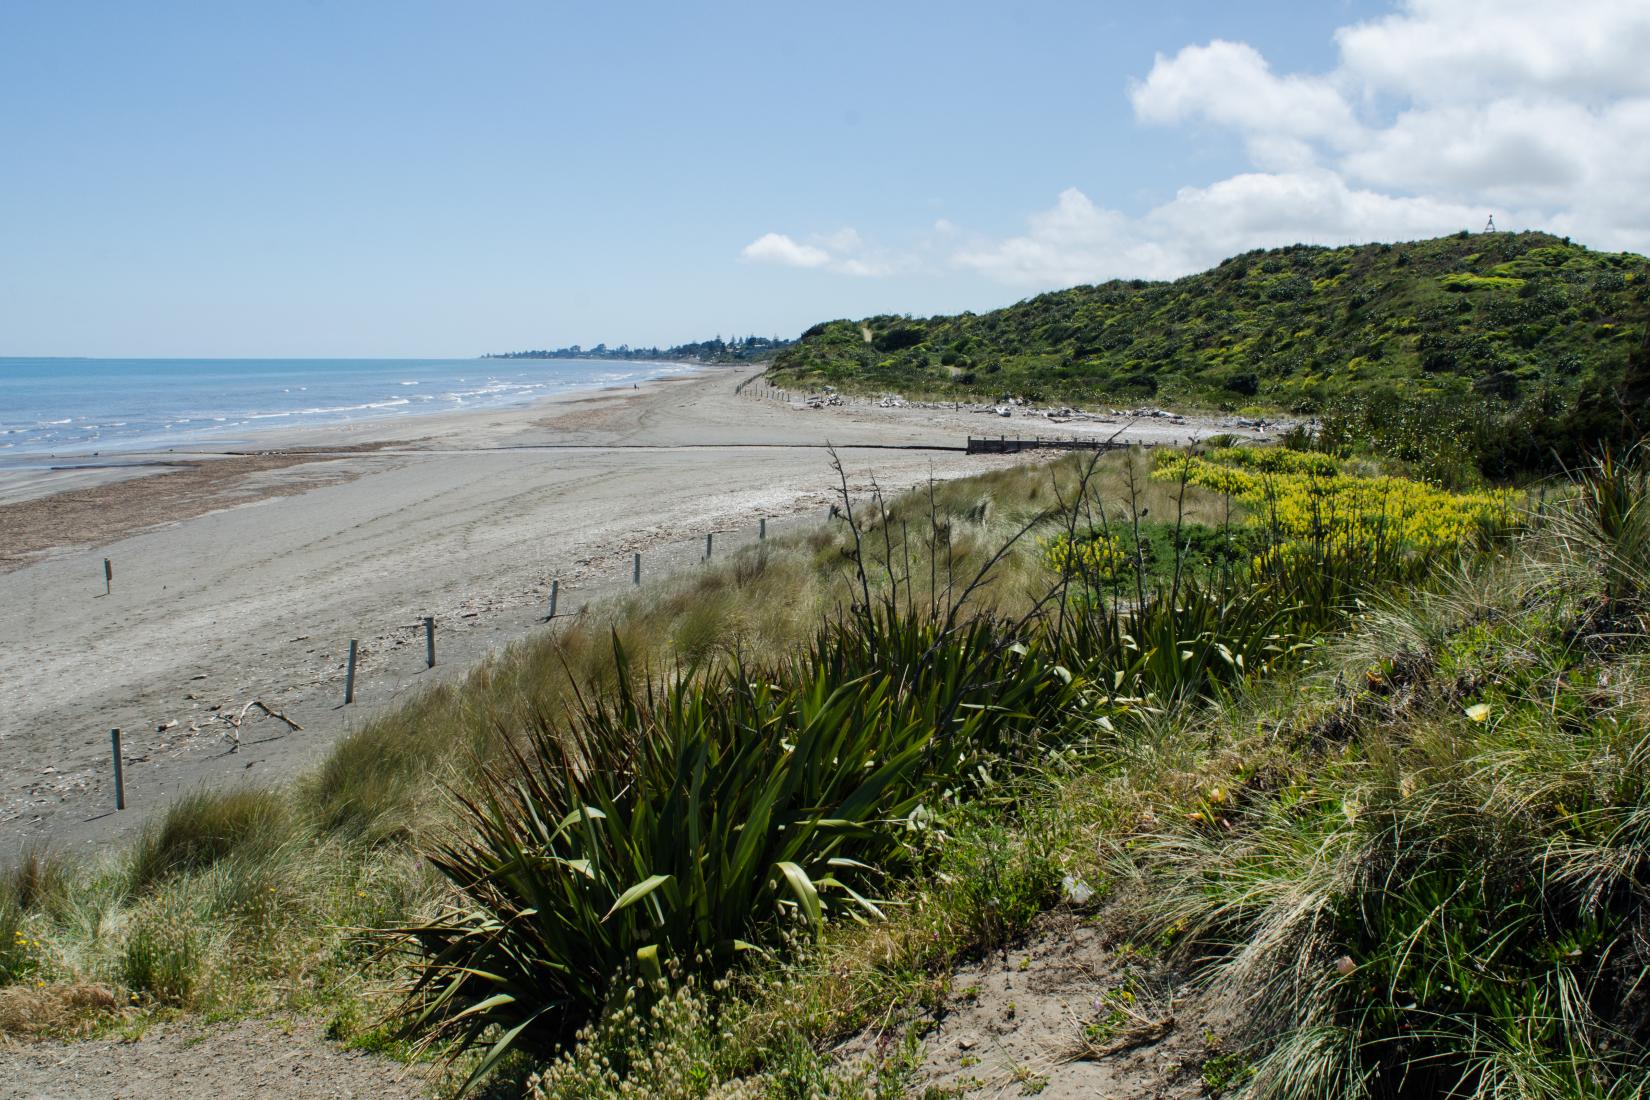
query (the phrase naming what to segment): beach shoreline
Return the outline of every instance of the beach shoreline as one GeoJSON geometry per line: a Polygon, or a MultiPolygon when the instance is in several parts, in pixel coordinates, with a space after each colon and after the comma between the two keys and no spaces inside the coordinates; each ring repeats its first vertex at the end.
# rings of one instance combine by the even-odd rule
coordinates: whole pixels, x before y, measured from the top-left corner
{"type": "Polygon", "coordinates": [[[483,418],[493,414],[528,415],[604,393],[630,393],[648,387],[693,379],[724,369],[727,365],[668,361],[647,361],[645,365],[685,369],[632,383],[583,385],[517,402],[471,408],[361,415],[349,420],[295,426],[272,421],[266,426],[224,432],[219,439],[195,433],[144,445],[118,444],[47,451],[8,452],[0,455],[0,505],[160,472],[173,463],[238,457],[272,451],[289,452],[357,449],[369,444],[410,443],[469,434],[483,418]]]}
{"type": "MultiPolygon", "coordinates": [[[[773,534],[818,523],[839,489],[828,446],[836,448],[853,490],[894,490],[1014,464],[1017,456],[964,454],[966,436],[1013,428],[996,416],[862,404],[821,409],[734,392],[762,367],[739,365],[612,390],[555,395],[530,405],[434,416],[410,439],[405,419],[284,432],[250,455],[171,454],[199,465],[89,487],[104,495],[84,509],[95,527],[75,538],[39,537],[0,578],[8,637],[0,652],[0,828],[11,839],[0,860],[31,841],[88,851],[128,836],[177,795],[196,788],[290,780],[318,762],[341,734],[428,687],[463,675],[489,654],[541,630],[551,580],[558,582],[562,613],[631,589],[632,554],[644,555],[644,591],[699,562],[706,534],[715,534],[719,556],[755,539],[762,518],[773,534]],[[113,813],[109,729],[123,729],[127,811],[113,813]],[[226,720],[257,698],[304,727],[295,733],[253,711],[234,745],[226,720]],[[358,642],[357,703],[343,708],[344,653],[358,642]],[[437,621],[438,665],[426,670],[419,626],[426,615],[437,621]],[[102,558],[112,561],[114,582],[105,596],[102,558]]],[[[72,492],[0,505],[9,527],[32,509],[38,523],[70,507],[72,492]]],[[[1146,443],[1184,441],[1189,426],[1156,423],[1124,428],[1146,443]]]]}
{"type": "Polygon", "coordinates": [[[712,374],[718,366],[683,364],[697,369],[626,385],[581,387],[516,404],[466,410],[368,417],[344,423],[300,427],[276,426],[256,430],[251,440],[181,443],[175,447],[123,451],[105,456],[96,451],[52,454],[46,464],[0,464],[0,574],[23,566],[43,553],[75,547],[103,545],[155,524],[183,521],[216,509],[254,503],[360,475],[334,464],[320,470],[294,470],[283,476],[275,472],[388,448],[432,449],[461,440],[472,446],[497,445],[513,432],[566,406],[609,394],[634,395],[712,374]]]}

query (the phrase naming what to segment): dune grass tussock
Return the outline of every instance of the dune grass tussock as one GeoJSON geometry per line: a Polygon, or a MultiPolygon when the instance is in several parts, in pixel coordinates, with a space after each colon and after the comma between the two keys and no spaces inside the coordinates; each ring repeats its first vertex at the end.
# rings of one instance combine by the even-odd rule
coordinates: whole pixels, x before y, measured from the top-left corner
{"type": "Polygon", "coordinates": [[[242,787],[219,794],[191,793],[176,801],[161,820],[145,831],[129,859],[128,890],[142,894],[171,876],[208,867],[230,858],[255,862],[295,839],[298,832],[289,802],[279,793],[264,788],[242,787]]]}

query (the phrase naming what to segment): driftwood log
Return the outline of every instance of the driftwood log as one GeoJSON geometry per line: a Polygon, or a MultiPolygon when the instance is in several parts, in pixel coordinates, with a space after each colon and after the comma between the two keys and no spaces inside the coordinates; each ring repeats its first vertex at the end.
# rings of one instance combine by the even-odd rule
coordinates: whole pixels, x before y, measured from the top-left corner
{"type": "Polygon", "coordinates": [[[260,700],[255,699],[246,703],[241,709],[238,715],[232,717],[222,714],[215,717],[232,727],[227,735],[233,742],[230,752],[236,752],[240,746],[240,729],[248,714],[255,707],[264,714],[285,724],[290,731],[302,731],[303,727],[278,710],[260,700]]]}

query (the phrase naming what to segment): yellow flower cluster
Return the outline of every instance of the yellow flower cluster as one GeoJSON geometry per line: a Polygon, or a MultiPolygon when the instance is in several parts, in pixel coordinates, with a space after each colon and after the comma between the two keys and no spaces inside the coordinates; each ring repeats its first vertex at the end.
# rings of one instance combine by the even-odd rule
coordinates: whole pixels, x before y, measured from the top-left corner
{"type": "Polygon", "coordinates": [[[1112,577],[1127,567],[1130,558],[1113,535],[1103,532],[1094,532],[1091,536],[1074,539],[1064,534],[1044,544],[1044,560],[1051,569],[1063,576],[1112,577]]]}
{"type": "Polygon", "coordinates": [[[1317,452],[1298,451],[1282,447],[1233,447],[1221,449],[1205,456],[1210,463],[1225,467],[1275,474],[1282,473],[1314,475],[1324,477],[1336,475],[1340,472],[1340,463],[1330,455],[1317,452]]]}
{"type": "Polygon", "coordinates": [[[1159,453],[1153,476],[1159,479],[1190,482],[1231,496],[1252,508],[1249,522],[1273,529],[1283,542],[1309,542],[1349,547],[1365,546],[1425,553],[1458,546],[1479,534],[1511,525],[1514,513],[1513,494],[1506,490],[1455,493],[1396,476],[1361,476],[1342,473],[1336,460],[1326,455],[1275,448],[1229,448],[1202,455],[1159,453]]]}
{"type": "MultiPolygon", "coordinates": [[[[21,927],[13,930],[13,941],[8,952],[0,952],[0,982],[20,980],[36,973],[40,965],[39,951],[43,944],[37,939],[32,939],[21,927]]],[[[35,986],[43,986],[45,981],[36,979],[35,986]]]]}

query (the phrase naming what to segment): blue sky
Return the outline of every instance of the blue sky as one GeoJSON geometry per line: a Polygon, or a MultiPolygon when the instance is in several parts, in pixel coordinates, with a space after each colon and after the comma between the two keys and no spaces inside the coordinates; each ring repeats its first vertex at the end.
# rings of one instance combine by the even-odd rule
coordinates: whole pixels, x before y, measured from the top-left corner
{"type": "Polygon", "coordinates": [[[1043,289],[1117,275],[1171,277],[1258,245],[1429,235],[1484,221],[1550,226],[1602,247],[1644,249],[1650,149],[1650,16],[1608,0],[1416,0],[1394,3],[884,3],[792,4],[73,3],[0,0],[0,355],[212,356],[453,355],[570,343],[671,342],[736,331],[787,335],[828,316],[991,308],[1043,289]]]}

